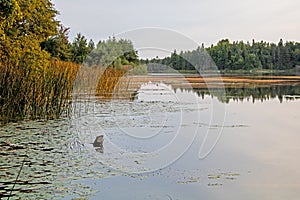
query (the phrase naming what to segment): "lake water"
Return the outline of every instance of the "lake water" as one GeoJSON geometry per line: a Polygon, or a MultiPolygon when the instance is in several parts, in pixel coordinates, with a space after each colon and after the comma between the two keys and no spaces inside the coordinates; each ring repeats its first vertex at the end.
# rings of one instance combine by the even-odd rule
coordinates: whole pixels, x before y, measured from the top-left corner
{"type": "Polygon", "coordinates": [[[192,199],[299,199],[300,181],[300,141],[299,126],[300,88],[298,84],[272,86],[265,88],[229,88],[222,91],[218,89],[209,91],[202,89],[174,89],[167,85],[152,83],[143,86],[138,92],[134,100],[122,100],[100,101],[96,98],[77,100],[73,104],[71,117],[48,121],[26,121],[10,124],[0,127],[0,195],[5,199],[167,199],[192,199]],[[104,140],[100,147],[94,147],[93,143],[96,137],[102,135],[104,140]],[[14,148],[8,143],[22,145],[20,148],[14,148]]]}

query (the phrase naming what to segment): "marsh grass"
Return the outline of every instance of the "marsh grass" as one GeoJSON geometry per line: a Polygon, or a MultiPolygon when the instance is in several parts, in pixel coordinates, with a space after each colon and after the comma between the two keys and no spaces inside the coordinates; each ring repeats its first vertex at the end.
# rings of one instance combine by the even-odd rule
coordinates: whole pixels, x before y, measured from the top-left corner
{"type": "Polygon", "coordinates": [[[129,73],[131,69],[124,66],[117,68],[112,66],[104,67],[100,65],[91,67],[83,65],[80,69],[77,76],[73,89],[73,102],[80,102],[93,100],[95,98],[101,101],[105,101],[115,99],[132,99],[138,87],[132,79],[133,76],[129,73]]]}
{"type": "Polygon", "coordinates": [[[79,65],[73,63],[54,60],[46,67],[36,69],[28,67],[0,66],[0,121],[3,123],[25,119],[50,119],[57,118],[63,114],[63,113],[68,111],[68,103],[72,90],[73,84],[75,80],[79,65]]]}
{"type": "Polygon", "coordinates": [[[126,88],[127,86],[126,76],[127,70],[125,69],[118,69],[111,67],[107,67],[103,73],[102,74],[97,85],[96,92],[97,96],[102,96],[102,97],[110,99],[111,98],[114,96],[118,95],[119,92],[121,88],[126,88]]]}
{"type": "Polygon", "coordinates": [[[131,98],[133,93],[130,89],[130,78],[127,77],[128,69],[124,68],[106,67],[97,67],[81,66],[75,63],[52,60],[48,66],[36,69],[29,67],[23,67],[6,66],[0,65],[0,123],[4,123],[26,119],[34,120],[37,119],[54,119],[58,118],[64,114],[68,114],[70,110],[70,106],[76,95],[94,95],[105,99],[118,98],[131,98]]]}

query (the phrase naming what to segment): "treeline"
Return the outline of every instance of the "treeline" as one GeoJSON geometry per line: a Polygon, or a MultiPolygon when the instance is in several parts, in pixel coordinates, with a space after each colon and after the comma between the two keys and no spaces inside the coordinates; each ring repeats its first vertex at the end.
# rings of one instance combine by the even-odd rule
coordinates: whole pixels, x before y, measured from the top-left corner
{"type": "Polygon", "coordinates": [[[161,59],[156,58],[149,60],[143,60],[143,62],[147,64],[150,69],[157,66],[157,64],[168,66],[176,70],[194,70],[196,69],[201,70],[216,68],[220,70],[251,70],[256,69],[279,70],[286,70],[291,69],[300,64],[300,43],[296,42],[285,42],[281,39],[278,44],[270,43],[262,41],[258,42],[254,41],[245,43],[242,41],[231,43],[227,38],[218,42],[217,45],[212,45],[206,49],[203,45],[192,51],[182,51],[178,54],[176,50],[168,57],[161,59]]]}
{"type": "Polygon", "coordinates": [[[42,49],[50,53],[51,57],[64,61],[68,61],[73,62],[80,64],[87,64],[91,66],[104,65],[108,66],[109,65],[117,67],[121,67],[123,65],[127,65],[136,66],[139,62],[138,58],[137,53],[134,49],[132,42],[128,40],[124,39],[117,40],[115,37],[111,37],[107,40],[99,41],[96,45],[93,40],[89,40],[79,32],[73,41],[74,42],[70,42],[68,38],[69,29],[62,26],[59,29],[57,34],[42,42],[41,45],[42,49]]]}
{"type": "Polygon", "coordinates": [[[224,103],[228,103],[232,100],[233,101],[252,101],[253,103],[256,101],[261,101],[261,102],[277,98],[282,103],[284,99],[289,100],[294,100],[298,98],[299,98],[300,89],[299,87],[295,87],[291,85],[272,85],[274,86],[266,87],[261,87],[257,86],[257,87],[234,88],[229,87],[225,88],[224,87],[226,96],[222,95],[218,95],[218,92],[211,92],[218,89],[212,89],[214,88],[206,89],[188,89],[193,91],[198,94],[199,97],[205,98],[205,95],[210,95],[215,94],[212,96],[215,96],[219,101],[224,103]]]}
{"type": "Polygon", "coordinates": [[[46,51],[50,54],[52,59],[57,59],[63,61],[71,62],[92,67],[102,66],[103,67],[108,67],[118,69],[125,68],[130,69],[129,73],[134,74],[147,74],[147,66],[140,63],[138,56],[131,41],[126,39],[117,39],[114,37],[110,37],[106,40],[101,40],[96,44],[92,39],[88,40],[85,36],[80,33],[79,32],[71,43],[68,38],[69,30],[70,29],[60,26],[58,30],[57,34],[49,38],[41,43],[41,48],[46,51]]]}

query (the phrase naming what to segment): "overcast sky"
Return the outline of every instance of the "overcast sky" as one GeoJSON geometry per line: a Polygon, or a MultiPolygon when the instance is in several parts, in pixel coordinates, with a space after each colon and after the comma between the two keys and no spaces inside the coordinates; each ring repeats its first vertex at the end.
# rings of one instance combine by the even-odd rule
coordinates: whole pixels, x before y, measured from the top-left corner
{"type": "Polygon", "coordinates": [[[61,13],[58,19],[66,26],[71,28],[70,38],[72,39],[76,33],[80,32],[88,38],[97,41],[122,32],[143,27],[154,27],[170,29],[177,31],[194,40],[199,44],[203,43],[207,46],[215,43],[221,39],[228,38],[231,40],[238,40],[251,41],[252,39],[259,40],[264,40],[277,43],[280,39],[298,41],[300,40],[300,0],[180,0],[85,0],[52,0],[56,8],[61,13]]]}

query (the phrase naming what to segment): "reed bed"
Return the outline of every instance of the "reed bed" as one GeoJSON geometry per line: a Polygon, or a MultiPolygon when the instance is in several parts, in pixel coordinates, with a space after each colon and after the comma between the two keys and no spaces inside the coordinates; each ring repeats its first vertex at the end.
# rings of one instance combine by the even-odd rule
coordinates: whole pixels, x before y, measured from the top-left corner
{"type": "Polygon", "coordinates": [[[73,95],[77,96],[84,95],[95,95],[97,86],[99,82],[100,77],[101,77],[105,70],[105,68],[99,65],[100,66],[92,66],[82,65],[80,68],[80,69],[77,74],[77,76],[73,89],[73,95]]]}
{"type": "Polygon", "coordinates": [[[115,99],[132,99],[137,89],[132,87],[132,83],[130,75],[130,67],[129,69],[124,66],[120,68],[116,68],[112,66],[104,67],[101,65],[95,66],[91,66],[83,65],[80,69],[77,76],[73,89],[73,101],[76,102],[92,101],[96,99],[105,101],[115,99]]]}
{"type": "Polygon", "coordinates": [[[126,77],[127,70],[125,69],[116,69],[112,67],[107,67],[103,73],[102,74],[100,78],[97,86],[96,91],[97,96],[99,96],[110,99],[110,98],[115,97],[117,96],[121,88],[126,88],[128,82],[125,80],[127,80],[126,77]]]}
{"type": "Polygon", "coordinates": [[[34,120],[37,119],[54,119],[58,118],[64,114],[68,114],[73,100],[81,96],[97,96],[105,99],[120,98],[129,98],[133,95],[130,89],[130,80],[127,76],[128,69],[117,69],[110,66],[105,68],[100,66],[96,67],[84,66],[69,62],[53,60],[45,67],[37,69],[22,67],[6,66],[0,65],[0,122],[4,123],[26,119],[34,120]]]}
{"type": "Polygon", "coordinates": [[[63,114],[63,113],[68,111],[68,104],[69,100],[77,73],[80,66],[75,63],[52,60],[48,66],[43,68],[35,69],[28,67],[24,67],[6,66],[0,65],[0,121],[3,123],[25,119],[50,119],[57,118],[63,114]]]}

